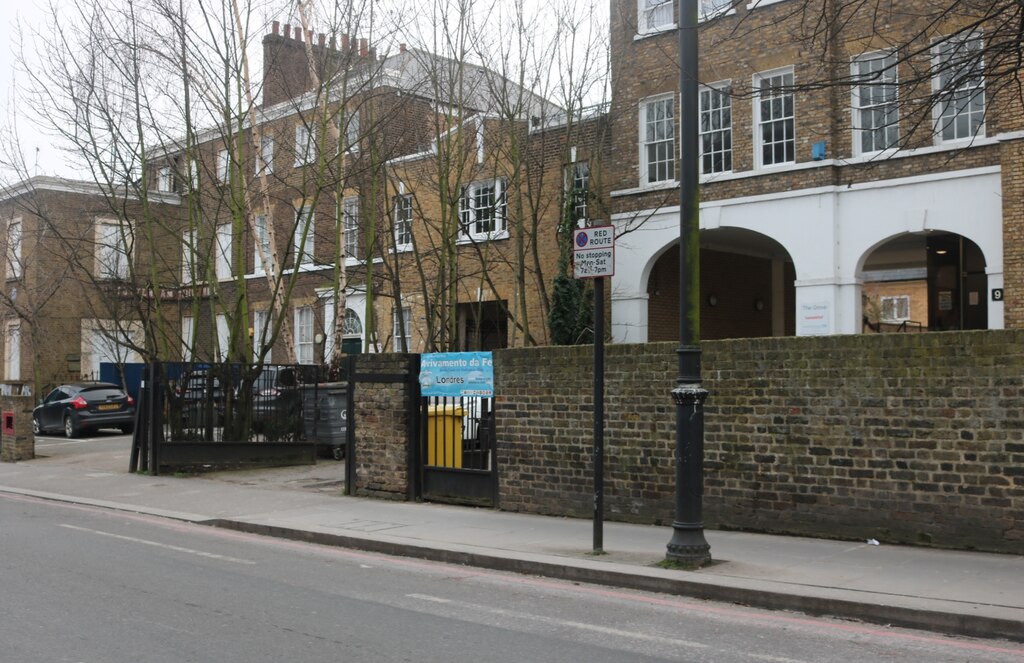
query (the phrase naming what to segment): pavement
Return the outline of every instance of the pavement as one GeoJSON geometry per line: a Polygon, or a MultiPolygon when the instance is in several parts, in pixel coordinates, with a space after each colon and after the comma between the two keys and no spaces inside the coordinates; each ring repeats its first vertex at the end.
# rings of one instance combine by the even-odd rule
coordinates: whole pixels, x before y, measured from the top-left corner
{"type": "Polygon", "coordinates": [[[1024,554],[1006,555],[869,543],[710,530],[705,531],[714,563],[697,571],[660,568],[671,528],[606,522],[604,526],[604,555],[593,555],[593,523],[589,521],[437,504],[401,502],[343,496],[344,463],[324,459],[314,466],[212,473],[192,476],[155,476],[128,473],[129,449],[91,450],[90,444],[56,439],[49,445],[40,440],[36,452],[49,455],[16,463],[0,463],[0,492],[166,517],[201,524],[322,544],[556,578],[898,626],[950,634],[1024,642],[1024,554]]]}

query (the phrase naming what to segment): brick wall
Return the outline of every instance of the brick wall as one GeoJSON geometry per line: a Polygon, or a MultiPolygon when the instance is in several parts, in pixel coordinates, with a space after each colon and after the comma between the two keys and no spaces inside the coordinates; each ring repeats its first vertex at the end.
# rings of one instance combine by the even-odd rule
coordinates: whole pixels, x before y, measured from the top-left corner
{"type": "MultiPolygon", "coordinates": [[[[989,331],[928,334],[752,339],[704,343],[704,385],[710,392],[706,410],[705,519],[709,527],[917,544],[1011,552],[1024,546],[1024,372],[1024,331],[989,331]]],[[[495,354],[501,509],[589,518],[592,507],[592,355],[590,347],[503,350],[495,354]]],[[[675,410],[669,394],[676,377],[675,343],[608,346],[606,360],[606,506],[608,519],[668,525],[672,521],[674,489],[673,459],[675,410]]]]}
{"type": "Polygon", "coordinates": [[[0,462],[14,462],[22,460],[32,460],[35,456],[34,449],[35,440],[32,431],[32,412],[35,401],[32,396],[12,395],[0,396],[0,447],[0,462]],[[7,429],[8,423],[12,424],[12,430],[7,429]],[[8,416],[12,417],[12,421],[7,421],[8,416]]]}
{"type": "Polygon", "coordinates": [[[356,478],[352,494],[390,499],[407,499],[409,492],[409,422],[408,391],[411,387],[406,378],[412,366],[412,356],[403,354],[365,354],[359,356],[356,371],[356,385],[354,390],[356,450],[356,478]]]}

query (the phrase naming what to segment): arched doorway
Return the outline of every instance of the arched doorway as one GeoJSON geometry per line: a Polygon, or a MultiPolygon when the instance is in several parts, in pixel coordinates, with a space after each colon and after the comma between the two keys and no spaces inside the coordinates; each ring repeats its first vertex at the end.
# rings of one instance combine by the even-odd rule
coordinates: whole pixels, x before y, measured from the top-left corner
{"type": "MultiPolygon", "coordinates": [[[[701,338],[705,340],[795,335],[795,271],[793,263],[784,247],[772,238],[752,231],[735,228],[719,228],[700,232],[701,289],[700,298],[701,338]]],[[[678,247],[677,243],[666,248],[656,259],[650,271],[647,284],[648,308],[648,341],[670,341],[679,339],[679,270],[678,247]]]]}
{"type": "Polygon", "coordinates": [[[988,281],[985,257],[976,243],[958,234],[941,232],[899,235],[878,246],[866,256],[860,275],[862,286],[862,329],[865,333],[934,331],[988,328],[988,281]]]}

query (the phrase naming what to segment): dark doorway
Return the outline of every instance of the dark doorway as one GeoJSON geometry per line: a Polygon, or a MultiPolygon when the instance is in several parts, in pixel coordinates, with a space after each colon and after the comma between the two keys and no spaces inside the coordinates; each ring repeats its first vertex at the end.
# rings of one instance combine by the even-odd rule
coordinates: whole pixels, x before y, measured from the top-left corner
{"type": "Polygon", "coordinates": [[[460,336],[460,347],[462,351],[489,351],[508,347],[508,321],[506,301],[485,301],[471,304],[460,304],[458,309],[460,336]]]}
{"type": "Polygon", "coordinates": [[[987,280],[984,257],[980,249],[974,242],[959,235],[945,234],[934,234],[927,237],[927,265],[928,275],[929,329],[934,330],[984,329],[988,328],[987,307],[987,280]]]}

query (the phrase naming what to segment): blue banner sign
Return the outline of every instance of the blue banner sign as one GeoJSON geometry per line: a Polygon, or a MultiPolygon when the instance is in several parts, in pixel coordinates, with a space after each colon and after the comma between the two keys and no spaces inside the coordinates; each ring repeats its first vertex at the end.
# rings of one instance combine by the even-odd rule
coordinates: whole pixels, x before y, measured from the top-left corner
{"type": "Polygon", "coordinates": [[[491,352],[463,352],[461,353],[428,353],[421,355],[421,366],[419,379],[422,396],[443,397],[494,397],[493,361],[491,352]]]}

